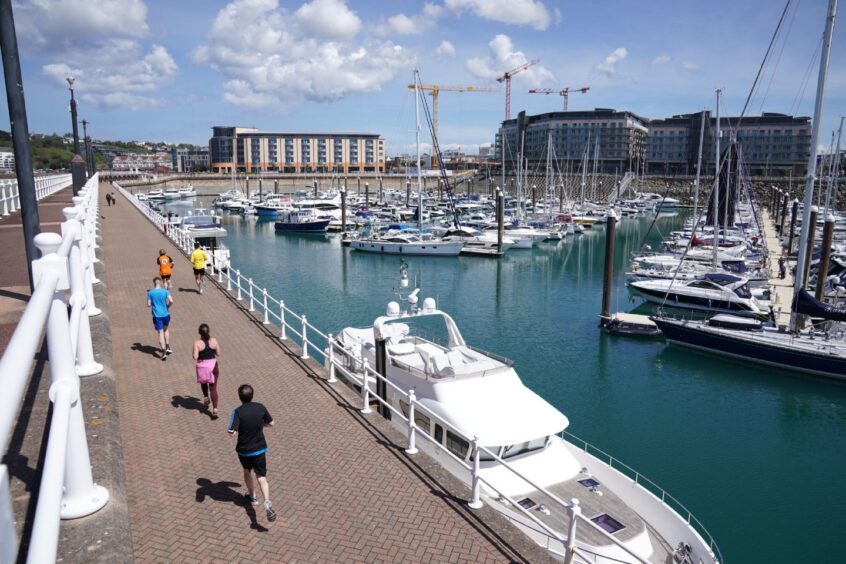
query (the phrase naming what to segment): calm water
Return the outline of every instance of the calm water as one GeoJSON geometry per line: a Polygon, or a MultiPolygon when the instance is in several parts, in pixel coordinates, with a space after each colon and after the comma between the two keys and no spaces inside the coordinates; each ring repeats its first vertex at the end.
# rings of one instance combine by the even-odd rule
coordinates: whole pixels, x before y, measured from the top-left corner
{"type": "MultiPolygon", "coordinates": [[[[471,257],[447,258],[410,257],[406,259],[423,297],[435,297],[440,308],[452,314],[469,344],[512,358],[523,381],[569,417],[571,431],[639,470],[683,502],[709,528],[728,562],[801,562],[842,560],[842,515],[846,507],[846,386],[739,363],[664,345],[664,341],[645,341],[609,336],[598,330],[605,235],[603,228],[557,243],[545,243],[531,251],[511,251],[501,260],[471,257]]],[[[348,325],[367,327],[385,308],[397,285],[400,258],[355,252],[341,247],[337,237],[276,234],[271,223],[226,216],[233,264],[325,332],[335,332],[348,325]]],[[[623,283],[623,271],[629,253],[639,247],[650,220],[624,218],[618,227],[613,310],[632,310],[623,283]]],[[[682,217],[660,218],[656,226],[664,234],[681,226],[682,217]]],[[[661,236],[653,232],[646,242],[656,246],[661,236]]]]}

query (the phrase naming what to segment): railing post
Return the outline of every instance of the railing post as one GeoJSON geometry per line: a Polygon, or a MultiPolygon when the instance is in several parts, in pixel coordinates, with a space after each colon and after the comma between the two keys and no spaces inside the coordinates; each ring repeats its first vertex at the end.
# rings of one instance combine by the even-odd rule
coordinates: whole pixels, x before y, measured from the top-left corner
{"type": "Polygon", "coordinates": [[[87,312],[89,317],[96,316],[103,312],[95,305],[93,290],[93,284],[100,282],[95,276],[89,243],[89,238],[90,234],[86,231],[86,217],[87,211],[83,204],[83,199],[78,196],[72,198],[75,207],[78,211],[77,216],[77,220],[80,224],[80,248],[81,260],[84,270],[84,283],[85,297],[87,312]]]}
{"type": "Polygon", "coordinates": [[[280,340],[287,340],[286,332],[285,311],[284,301],[280,300],[280,323],[281,329],[280,336],[280,340]]]}
{"type": "Polygon", "coordinates": [[[337,382],[335,366],[335,357],[334,350],[335,346],[334,343],[333,334],[329,333],[327,336],[328,348],[328,368],[329,376],[326,383],[335,383],[337,382]]]}
{"type": "Polygon", "coordinates": [[[249,311],[254,313],[255,309],[254,304],[253,287],[253,283],[252,278],[248,278],[249,296],[249,311]]]}
{"type": "Polygon", "coordinates": [[[222,285],[223,279],[223,269],[221,264],[218,264],[218,284],[222,285]]]}
{"type": "Polygon", "coordinates": [[[15,203],[16,198],[16,194],[17,180],[12,180],[10,186],[10,206],[9,211],[13,213],[17,210],[15,203]]]}
{"type": "Polygon", "coordinates": [[[263,287],[263,305],[264,315],[263,324],[267,325],[269,322],[268,304],[267,289],[263,287]]]}
{"type": "Polygon", "coordinates": [[[66,304],[64,300],[64,292],[70,288],[66,261],[57,261],[56,251],[62,239],[54,233],[43,233],[36,236],[36,246],[42,251],[42,262],[46,259],[65,271],[64,279],[60,278],[50,311],[47,326],[47,340],[52,380],[50,396],[55,402],[57,390],[64,386],[72,387],[75,392],[70,407],[67,430],[67,443],[63,481],[64,489],[60,513],[61,519],[71,519],[90,515],[104,506],[109,501],[109,492],[93,482],[81,400],[79,396],[79,380],[75,370],[74,356],[70,343],[70,330],[66,304]]]}
{"type": "Polygon", "coordinates": [[[363,361],[363,371],[361,391],[362,401],[362,409],[359,411],[363,414],[369,414],[373,412],[370,408],[368,375],[369,369],[369,364],[366,358],[363,361]]]}
{"type": "Polygon", "coordinates": [[[237,296],[237,301],[243,301],[242,295],[241,280],[240,270],[236,269],[236,274],[237,296]]]}
{"type": "Polygon", "coordinates": [[[577,521],[581,513],[581,509],[578,499],[572,497],[571,503],[567,510],[570,517],[570,522],[568,531],[568,535],[565,546],[566,551],[565,560],[565,564],[570,564],[575,560],[577,544],[576,543],[577,521]]]}
{"type": "Polygon", "coordinates": [[[416,395],[413,387],[408,394],[409,405],[408,426],[408,446],[405,452],[411,455],[418,453],[418,449],[416,449],[415,438],[416,429],[415,428],[415,413],[416,395]]]}
{"type": "Polygon", "coordinates": [[[66,221],[62,226],[63,236],[72,236],[74,241],[69,254],[68,261],[71,296],[80,302],[81,315],[79,319],[78,336],[74,353],[76,360],[76,371],[79,376],[89,376],[97,374],[103,371],[103,365],[95,361],[92,342],[84,278],[84,268],[82,262],[80,243],[82,238],[81,227],[77,219],[81,210],[75,208],[64,208],[63,211],[66,221]]]}
{"type": "Polygon", "coordinates": [[[228,293],[232,291],[231,281],[232,283],[231,272],[232,274],[232,269],[230,268],[227,272],[226,277],[227,281],[227,285],[226,289],[228,293]]]}
{"type": "Polygon", "coordinates": [[[0,186],[0,198],[2,198],[3,207],[2,216],[6,216],[10,215],[8,203],[7,199],[5,183],[4,182],[1,188],[0,186]]]}
{"type": "Polygon", "coordinates": [[[480,453],[478,443],[478,437],[474,436],[471,444],[473,460],[472,480],[471,491],[471,498],[468,503],[468,507],[472,509],[480,509],[483,505],[480,496],[481,485],[479,473],[480,471],[480,453]]]}
{"type": "Polygon", "coordinates": [[[302,326],[301,324],[302,333],[301,331],[302,339],[302,354],[300,358],[305,360],[309,358],[308,351],[308,346],[309,344],[307,336],[307,319],[304,313],[301,317],[302,326]]]}

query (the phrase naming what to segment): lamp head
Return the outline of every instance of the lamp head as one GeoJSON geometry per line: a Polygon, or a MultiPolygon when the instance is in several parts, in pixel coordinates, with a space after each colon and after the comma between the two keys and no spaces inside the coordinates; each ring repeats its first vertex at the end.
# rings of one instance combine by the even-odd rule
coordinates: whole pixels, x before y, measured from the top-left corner
{"type": "Polygon", "coordinates": [[[72,88],[75,81],[75,77],[74,77],[70,76],[72,77],[67,77],[66,80],[69,85],[69,88],[73,89],[72,88]]]}

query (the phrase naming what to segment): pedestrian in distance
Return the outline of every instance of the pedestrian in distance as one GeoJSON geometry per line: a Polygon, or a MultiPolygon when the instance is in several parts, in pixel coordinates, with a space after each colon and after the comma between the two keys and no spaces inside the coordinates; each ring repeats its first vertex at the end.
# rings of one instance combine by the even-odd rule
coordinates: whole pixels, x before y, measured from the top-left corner
{"type": "Polygon", "coordinates": [[[266,453],[268,449],[264,434],[264,428],[273,426],[274,422],[264,405],[253,401],[254,389],[248,384],[242,384],[238,389],[238,394],[242,405],[232,411],[228,432],[237,438],[236,451],[243,470],[244,479],[247,490],[246,499],[254,506],[258,504],[258,500],[255,490],[252,474],[254,472],[264,500],[264,507],[268,521],[273,521],[277,518],[269,496],[269,487],[266,477],[266,453]]]}
{"type": "Polygon", "coordinates": [[[204,406],[207,410],[211,402],[212,408],[211,419],[218,419],[218,389],[219,369],[218,360],[220,356],[220,346],[216,338],[210,336],[210,327],[204,323],[199,326],[198,331],[200,338],[194,342],[192,355],[196,362],[196,376],[204,397],[204,406]]]}
{"type": "Polygon", "coordinates": [[[112,202],[112,198],[110,193],[107,193],[105,197],[106,201],[108,206],[111,206],[112,202]]]}
{"type": "Polygon", "coordinates": [[[199,242],[194,242],[194,250],[191,254],[189,259],[192,264],[198,293],[203,294],[204,283],[205,267],[208,260],[208,254],[201,248],[199,242]]]}
{"type": "Polygon", "coordinates": [[[783,256],[778,258],[779,277],[780,279],[784,279],[786,275],[786,266],[785,259],[783,256]]]}
{"type": "Polygon", "coordinates": [[[159,344],[161,349],[161,360],[165,361],[172,351],[169,345],[169,325],[171,320],[169,311],[174,302],[172,297],[170,291],[162,286],[162,279],[158,277],[153,278],[154,288],[147,291],[147,306],[151,308],[154,328],[158,335],[159,344]]]}
{"type": "Polygon", "coordinates": [[[111,194],[112,205],[116,205],[116,199],[113,191],[111,194]]]}
{"type": "Polygon", "coordinates": [[[167,255],[164,249],[159,249],[159,255],[156,261],[159,268],[159,273],[163,283],[163,287],[169,290],[171,286],[171,280],[173,265],[173,259],[167,255]]]}

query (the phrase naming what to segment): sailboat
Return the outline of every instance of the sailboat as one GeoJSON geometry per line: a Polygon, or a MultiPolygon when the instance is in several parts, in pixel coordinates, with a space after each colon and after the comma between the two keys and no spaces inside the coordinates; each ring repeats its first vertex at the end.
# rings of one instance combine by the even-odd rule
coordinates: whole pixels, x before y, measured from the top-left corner
{"type": "MultiPolygon", "coordinates": [[[[430,233],[424,233],[422,227],[423,213],[417,213],[418,230],[402,229],[390,229],[386,232],[351,240],[350,247],[355,250],[383,254],[412,255],[447,256],[459,256],[465,242],[461,239],[447,241],[436,238],[430,233]]],[[[419,72],[414,70],[415,96],[416,132],[418,205],[417,210],[423,210],[423,193],[420,146],[419,87],[420,82],[419,72]]]]}
{"type": "Polygon", "coordinates": [[[837,0],[829,0],[816,97],[804,198],[803,222],[798,257],[790,326],[769,327],[730,315],[718,315],[707,321],[678,320],[659,315],[652,318],[670,343],[769,366],[846,381],[846,342],[843,322],[846,322],[846,308],[833,306],[817,301],[803,287],[806,251],[809,243],[810,215],[813,201],[819,133],[837,0]],[[801,326],[800,315],[806,315],[824,320],[820,327],[811,326],[806,330],[801,326]]]}

